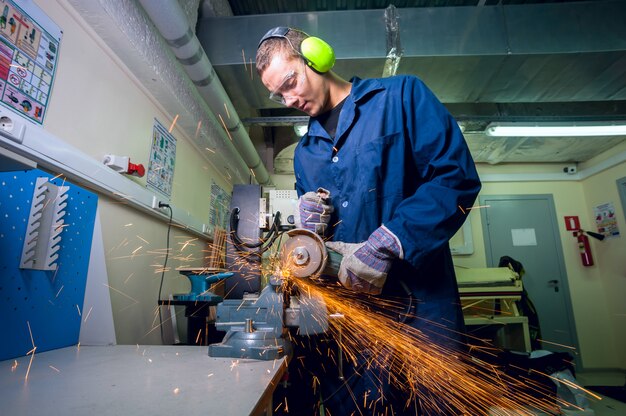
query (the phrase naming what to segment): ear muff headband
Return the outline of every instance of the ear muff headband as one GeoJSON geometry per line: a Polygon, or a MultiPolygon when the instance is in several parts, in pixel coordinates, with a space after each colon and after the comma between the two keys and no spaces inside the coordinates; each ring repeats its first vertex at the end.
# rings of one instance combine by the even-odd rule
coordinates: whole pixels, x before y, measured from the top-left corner
{"type": "MultiPolygon", "coordinates": [[[[308,37],[302,41],[299,53],[304,59],[309,67],[319,73],[324,73],[329,71],[334,66],[335,60],[335,55],[333,49],[328,43],[317,37],[308,37]]],[[[284,38],[288,40],[286,36],[291,29],[287,27],[277,27],[268,31],[262,38],[259,43],[259,46],[266,40],[270,38],[284,38]]]]}

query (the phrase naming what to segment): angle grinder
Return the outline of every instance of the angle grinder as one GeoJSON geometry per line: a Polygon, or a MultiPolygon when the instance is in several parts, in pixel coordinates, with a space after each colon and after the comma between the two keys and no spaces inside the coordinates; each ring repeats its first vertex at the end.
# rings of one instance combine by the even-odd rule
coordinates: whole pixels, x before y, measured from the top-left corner
{"type": "Polygon", "coordinates": [[[340,254],[332,250],[327,249],[321,237],[314,232],[301,228],[296,228],[287,232],[289,239],[283,244],[280,256],[283,269],[287,269],[296,277],[304,278],[306,277],[317,280],[323,277],[329,277],[336,278],[338,274],[339,268],[342,258],[340,254]]]}

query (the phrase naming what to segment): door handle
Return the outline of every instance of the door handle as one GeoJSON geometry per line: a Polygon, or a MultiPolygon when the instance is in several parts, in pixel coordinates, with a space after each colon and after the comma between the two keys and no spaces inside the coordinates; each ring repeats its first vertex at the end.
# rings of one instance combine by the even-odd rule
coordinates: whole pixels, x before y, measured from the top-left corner
{"type": "Polygon", "coordinates": [[[555,293],[556,292],[559,292],[559,287],[558,285],[559,281],[555,279],[548,281],[548,286],[554,288],[555,293]]]}

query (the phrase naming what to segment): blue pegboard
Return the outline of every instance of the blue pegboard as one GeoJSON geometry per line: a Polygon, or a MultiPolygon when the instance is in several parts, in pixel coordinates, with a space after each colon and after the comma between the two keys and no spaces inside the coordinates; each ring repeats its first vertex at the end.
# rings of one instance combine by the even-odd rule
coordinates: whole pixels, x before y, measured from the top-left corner
{"type": "Polygon", "coordinates": [[[36,169],[31,171],[0,172],[0,312],[3,336],[0,345],[0,360],[23,356],[33,349],[33,341],[36,348],[36,353],[78,344],[89,260],[97,203],[97,195],[66,181],[61,177],[52,180],[52,175],[36,169]],[[69,186],[67,204],[57,269],[53,271],[23,270],[19,268],[22,250],[35,182],[38,177],[48,177],[52,183],[58,186],[69,186]]]}

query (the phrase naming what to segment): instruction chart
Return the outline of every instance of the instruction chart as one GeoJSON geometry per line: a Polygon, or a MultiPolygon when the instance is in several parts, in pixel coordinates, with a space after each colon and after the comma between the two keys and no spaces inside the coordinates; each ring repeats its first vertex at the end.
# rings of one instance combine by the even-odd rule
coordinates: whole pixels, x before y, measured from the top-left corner
{"type": "Polygon", "coordinates": [[[14,110],[41,125],[45,116],[56,67],[61,35],[60,29],[32,3],[26,3],[24,7],[28,6],[28,10],[24,10],[11,0],[0,0],[0,100],[1,104],[14,110]]]}
{"type": "Polygon", "coordinates": [[[170,199],[172,191],[176,153],[176,138],[155,118],[154,123],[152,140],[149,163],[147,174],[147,187],[160,193],[170,199]]]}
{"type": "Polygon", "coordinates": [[[219,227],[227,231],[228,227],[230,209],[231,195],[212,180],[210,200],[209,225],[209,232],[211,233],[215,232],[215,227],[219,227]]]}

